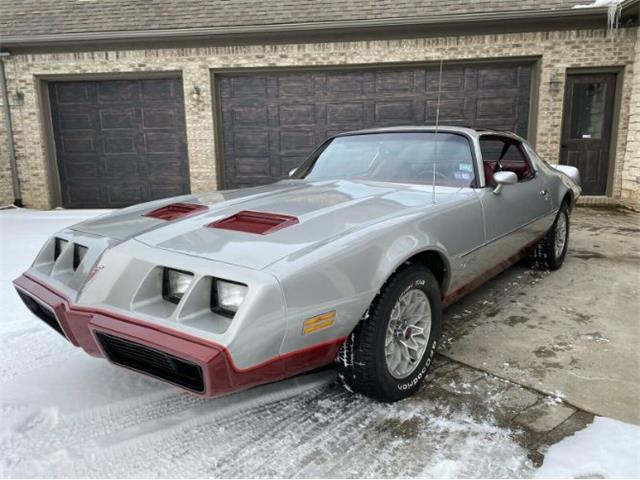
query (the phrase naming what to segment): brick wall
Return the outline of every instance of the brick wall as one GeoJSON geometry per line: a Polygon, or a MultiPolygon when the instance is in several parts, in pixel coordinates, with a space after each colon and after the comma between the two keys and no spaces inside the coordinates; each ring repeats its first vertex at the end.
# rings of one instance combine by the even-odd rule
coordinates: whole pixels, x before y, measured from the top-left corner
{"type": "MultiPolygon", "coordinates": [[[[624,68],[618,135],[616,139],[617,153],[612,193],[615,198],[623,197],[623,170],[624,174],[624,198],[638,203],[637,168],[633,167],[637,149],[627,153],[627,139],[638,140],[637,94],[634,98],[634,131],[628,131],[637,29],[623,29],[608,36],[605,30],[591,30],[521,33],[392,40],[274,45],[230,46],[191,48],[18,55],[10,58],[7,63],[10,90],[24,93],[24,102],[13,109],[16,145],[25,205],[37,208],[50,208],[53,204],[51,187],[48,180],[48,163],[38,87],[40,78],[60,74],[99,74],[133,72],[181,71],[183,78],[191,184],[193,192],[216,189],[216,174],[213,107],[210,85],[210,69],[331,65],[376,64],[387,62],[417,62],[444,59],[478,59],[539,57],[539,86],[533,107],[537,114],[537,134],[534,140],[539,153],[552,162],[557,162],[560,142],[565,74],[567,68],[617,66],[624,68]],[[201,87],[201,99],[195,102],[189,94],[194,85],[201,87]],[[635,174],[637,183],[630,180],[635,174]]],[[[7,152],[3,148],[0,165],[4,165],[7,152]]],[[[0,185],[5,198],[4,179],[0,185]]]]}
{"type": "MultiPolygon", "coordinates": [[[[632,87],[633,91],[631,96],[629,108],[629,124],[626,149],[621,177],[621,200],[627,205],[640,210],[640,71],[633,76],[632,87]]],[[[636,69],[640,69],[640,29],[637,29],[637,38],[635,46],[635,58],[634,63],[636,69]]]]}

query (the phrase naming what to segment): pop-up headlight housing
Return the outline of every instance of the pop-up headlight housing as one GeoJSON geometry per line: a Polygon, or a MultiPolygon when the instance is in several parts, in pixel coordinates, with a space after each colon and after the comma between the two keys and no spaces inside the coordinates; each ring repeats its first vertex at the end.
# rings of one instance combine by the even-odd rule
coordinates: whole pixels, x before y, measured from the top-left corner
{"type": "Polygon", "coordinates": [[[211,303],[211,307],[212,311],[231,318],[234,316],[245,299],[248,289],[247,285],[226,280],[214,279],[212,284],[211,303]]]}
{"type": "Polygon", "coordinates": [[[188,272],[167,268],[165,268],[163,272],[163,283],[162,287],[163,291],[162,294],[164,299],[174,304],[178,304],[189,287],[193,279],[193,274],[188,272]]]}
{"type": "Polygon", "coordinates": [[[74,243],[73,260],[73,266],[74,272],[78,267],[84,258],[88,250],[87,247],[81,245],[75,244],[74,243]]]}
{"type": "Polygon", "coordinates": [[[55,237],[54,248],[54,260],[57,260],[60,255],[66,246],[67,246],[68,242],[67,240],[55,237]]]}

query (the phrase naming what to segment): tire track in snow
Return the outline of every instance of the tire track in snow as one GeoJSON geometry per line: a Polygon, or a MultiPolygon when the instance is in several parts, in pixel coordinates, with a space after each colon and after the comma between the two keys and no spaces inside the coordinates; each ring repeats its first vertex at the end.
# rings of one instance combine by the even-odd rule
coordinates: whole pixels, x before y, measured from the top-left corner
{"type": "Polygon", "coordinates": [[[50,453],[63,447],[71,450],[77,445],[81,446],[94,439],[149,422],[157,421],[168,416],[174,415],[207,401],[203,398],[184,393],[168,386],[168,389],[144,395],[113,404],[94,408],[69,415],[59,415],[55,409],[36,410],[9,427],[13,434],[0,440],[0,451],[10,451],[12,456],[19,457],[27,456],[30,452],[35,450],[44,454],[50,453]],[[59,417],[48,422],[44,419],[47,415],[59,417]],[[50,425],[55,421],[55,427],[50,425]]]}
{"type": "Polygon", "coordinates": [[[41,367],[63,362],[74,356],[84,355],[84,353],[74,348],[65,340],[50,329],[36,324],[33,328],[30,328],[3,334],[0,338],[0,377],[4,381],[23,375],[41,367]]]}
{"type": "MultiPolygon", "coordinates": [[[[179,457],[187,451],[190,445],[210,441],[211,425],[237,433],[237,425],[254,416],[264,417],[270,403],[301,394],[310,389],[317,389],[333,379],[332,373],[325,372],[258,388],[217,399],[204,399],[185,394],[173,395],[158,400],[159,406],[145,401],[146,396],[126,402],[122,408],[114,410],[111,406],[68,417],[66,436],[58,437],[58,429],[53,427],[41,444],[35,444],[23,435],[23,442],[16,442],[16,435],[10,435],[1,446],[3,451],[12,453],[2,460],[2,470],[14,476],[31,476],[39,474],[47,476],[135,476],[140,468],[142,477],[151,475],[144,463],[140,465],[139,458],[149,459],[149,452],[162,452],[162,455],[152,460],[154,471],[158,471],[167,458],[179,457]],[[134,422],[121,422],[118,417],[129,405],[135,408],[127,413],[129,418],[135,418],[134,422]],[[45,448],[37,457],[32,456],[35,446],[45,448]],[[82,422],[82,418],[93,417],[101,417],[95,422],[82,422]],[[180,398],[194,399],[187,405],[181,403],[180,398]],[[114,419],[115,423],[103,420],[105,415],[114,419]],[[108,430],[101,428],[101,424],[113,427],[108,430]],[[137,417],[135,411],[141,412],[142,417],[137,417]]],[[[250,439],[240,438],[241,443],[245,444],[250,439]]],[[[31,440],[37,439],[37,435],[29,435],[31,440]]],[[[292,422],[301,421],[295,417],[292,422]]],[[[168,469],[174,463],[169,461],[168,469]]]]}

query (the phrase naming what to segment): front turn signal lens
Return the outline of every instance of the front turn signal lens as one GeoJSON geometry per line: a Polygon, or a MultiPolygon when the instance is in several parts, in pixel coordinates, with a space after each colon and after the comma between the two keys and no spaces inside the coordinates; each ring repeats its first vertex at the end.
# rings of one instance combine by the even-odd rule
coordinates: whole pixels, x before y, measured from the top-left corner
{"type": "Polygon", "coordinates": [[[311,318],[305,321],[303,325],[303,334],[305,335],[309,334],[332,327],[335,323],[336,311],[331,311],[311,318]]]}

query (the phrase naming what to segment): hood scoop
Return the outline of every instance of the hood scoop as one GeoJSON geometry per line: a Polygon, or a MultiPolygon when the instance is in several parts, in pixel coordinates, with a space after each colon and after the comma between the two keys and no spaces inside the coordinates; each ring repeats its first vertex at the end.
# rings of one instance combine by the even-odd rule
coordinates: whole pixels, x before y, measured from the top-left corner
{"type": "Polygon", "coordinates": [[[166,221],[170,221],[192,215],[196,213],[209,209],[206,205],[185,203],[174,203],[143,214],[142,216],[160,219],[166,221]]]}
{"type": "Polygon", "coordinates": [[[265,235],[299,223],[297,218],[293,216],[264,212],[249,211],[242,211],[233,215],[211,223],[206,226],[210,228],[217,228],[244,232],[265,235]]]}

